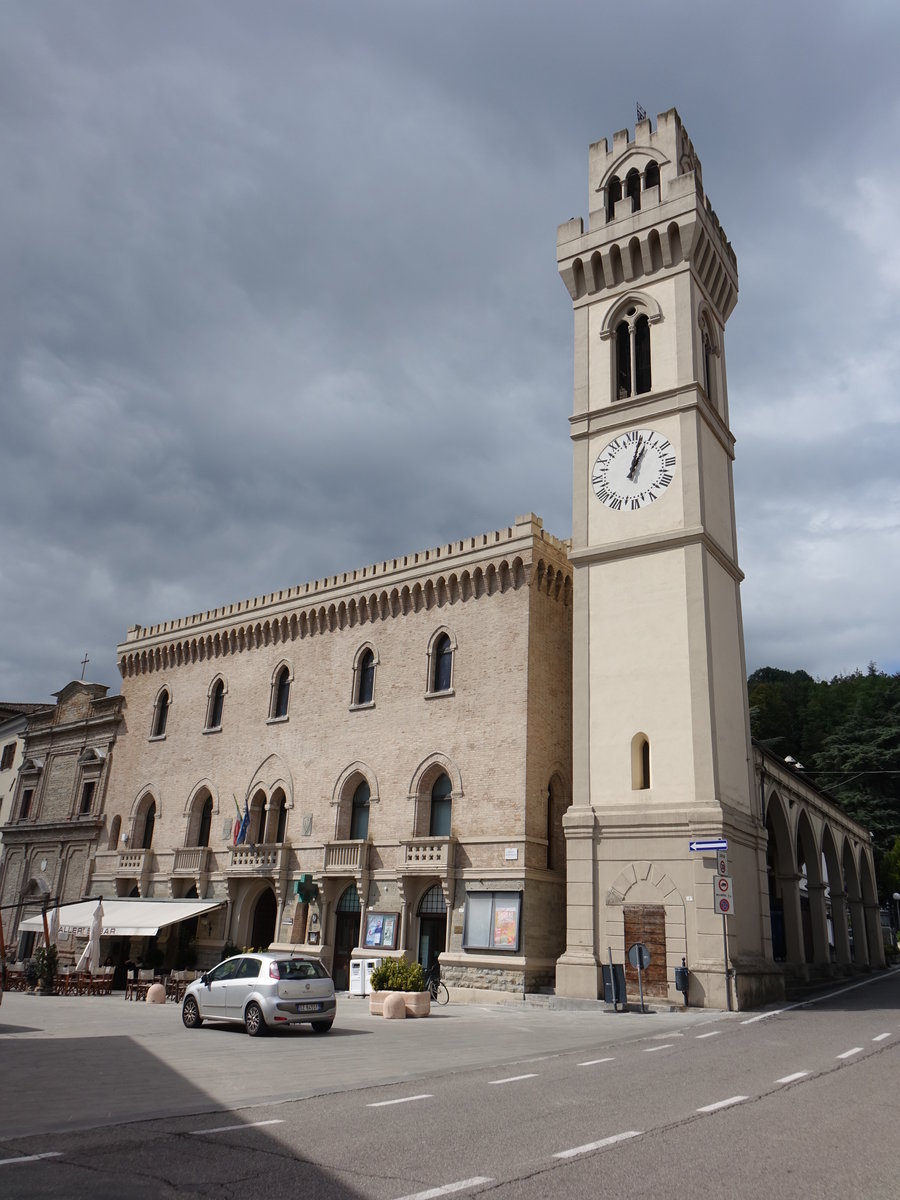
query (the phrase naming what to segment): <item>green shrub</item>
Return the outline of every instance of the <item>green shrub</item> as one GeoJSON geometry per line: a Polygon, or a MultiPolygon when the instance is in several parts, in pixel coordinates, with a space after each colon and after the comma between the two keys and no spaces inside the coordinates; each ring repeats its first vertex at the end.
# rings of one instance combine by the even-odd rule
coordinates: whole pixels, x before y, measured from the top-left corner
{"type": "Polygon", "coordinates": [[[51,991],[53,987],[55,978],[58,968],[58,957],[56,945],[52,944],[48,947],[41,946],[34,951],[33,962],[36,975],[44,991],[51,991]]]}
{"type": "Polygon", "coordinates": [[[387,959],[371,973],[371,986],[373,991],[393,991],[416,992],[424,991],[424,977],[421,964],[400,959],[387,959]]]}

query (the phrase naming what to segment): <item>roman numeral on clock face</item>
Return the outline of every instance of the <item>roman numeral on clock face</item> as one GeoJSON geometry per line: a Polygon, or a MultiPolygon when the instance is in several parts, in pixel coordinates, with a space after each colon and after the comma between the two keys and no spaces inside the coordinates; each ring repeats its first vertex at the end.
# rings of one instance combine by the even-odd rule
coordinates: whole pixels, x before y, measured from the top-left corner
{"type": "Polygon", "coordinates": [[[673,479],[677,464],[677,458],[670,441],[652,429],[631,429],[620,434],[606,445],[595,460],[591,475],[591,483],[598,500],[613,511],[633,512],[661,497],[673,479]]]}

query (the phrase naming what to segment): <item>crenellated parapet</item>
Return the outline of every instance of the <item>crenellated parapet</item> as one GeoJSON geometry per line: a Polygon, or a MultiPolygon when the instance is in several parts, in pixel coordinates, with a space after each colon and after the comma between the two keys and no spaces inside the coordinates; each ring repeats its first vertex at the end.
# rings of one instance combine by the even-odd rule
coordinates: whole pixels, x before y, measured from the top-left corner
{"type": "Polygon", "coordinates": [[[568,561],[569,544],[545,532],[540,518],[528,513],[506,528],[212,610],[149,627],[132,626],[125,642],[117,647],[119,672],[125,677],[310,637],[532,587],[567,606],[571,598],[571,568],[568,561]]]}
{"type": "Polygon", "coordinates": [[[653,130],[649,119],[639,122],[631,139],[626,129],[615,134],[611,148],[605,138],[591,146],[589,154],[589,217],[587,230],[579,217],[560,225],[557,237],[559,271],[574,303],[589,303],[601,293],[636,285],[642,278],[658,276],[690,264],[723,326],[738,300],[737,258],[704,191],[701,165],[675,108],[657,117],[657,128],[653,130]]]}

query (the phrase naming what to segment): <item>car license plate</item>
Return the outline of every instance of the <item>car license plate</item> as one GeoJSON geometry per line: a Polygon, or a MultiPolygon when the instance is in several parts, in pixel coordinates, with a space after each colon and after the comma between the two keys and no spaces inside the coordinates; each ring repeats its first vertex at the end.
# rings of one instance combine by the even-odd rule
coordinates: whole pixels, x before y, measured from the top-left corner
{"type": "Polygon", "coordinates": [[[317,1003],[299,1003],[295,1006],[298,1013],[303,1012],[316,1012],[320,1011],[320,1005],[317,1003]]]}

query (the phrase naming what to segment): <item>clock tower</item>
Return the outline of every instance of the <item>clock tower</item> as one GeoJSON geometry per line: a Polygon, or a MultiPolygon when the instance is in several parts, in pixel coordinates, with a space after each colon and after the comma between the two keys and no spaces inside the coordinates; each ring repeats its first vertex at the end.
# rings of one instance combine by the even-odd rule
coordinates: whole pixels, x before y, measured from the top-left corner
{"type": "Polygon", "coordinates": [[[652,996],[676,998],[674,969],[684,961],[690,972],[690,1004],[748,1006],[776,993],[781,980],[771,959],[764,825],[753,779],[732,480],[734,440],[729,427],[724,345],[724,327],[738,299],[736,257],[704,192],[700,162],[675,109],[659,115],[655,132],[649,120],[589,148],[589,226],[578,217],[558,228],[558,267],[573,301],[575,333],[574,409],[571,422],[574,457],[572,564],[574,569],[573,803],[565,819],[568,870],[567,947],[557,966],[557,994],[588,997],[602,995],[601,965],[625,961],[629,945],[642,941],[652,953],[643,984],[652,996]],[[714,888],[719,866],[716,853],[689,849],[692,842],[726,840],[727,874],[733,881],[732,915],[722,916],[714,888]]]}

